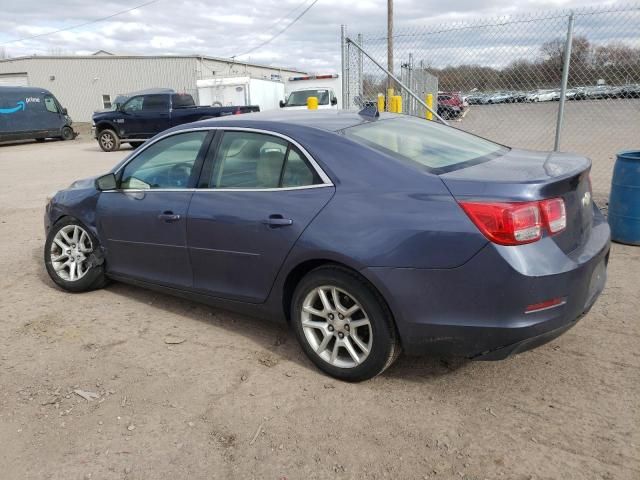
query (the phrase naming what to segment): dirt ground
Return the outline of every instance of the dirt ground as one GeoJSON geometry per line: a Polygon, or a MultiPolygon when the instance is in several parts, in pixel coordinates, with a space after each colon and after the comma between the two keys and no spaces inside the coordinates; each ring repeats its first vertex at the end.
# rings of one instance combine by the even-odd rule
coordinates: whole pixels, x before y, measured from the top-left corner
{"type": "Polygon", "coordinates": [[[402,479],[640,479],[640,294],[640,248],[614,244],[607,288],[591,312],[576,327],[548,345],[500,362],[485,363],[446,359],[403,357],[381,377],[361,384],[343,384],[320,374],[303,355],[292,334],[282,326],[215,310],[205,306],[116,283],[103,290],[85,294],[66,294],[54,286],[43,269],[43,209],[47,194],[68,185],[72,180],[104,172],[128,152],[102,153],[94,142],[82,140],[0,146],[0,430],[0,478],[7,479],[402,479]],[[89,392],[88,401],[73,391],[89,392]]]}

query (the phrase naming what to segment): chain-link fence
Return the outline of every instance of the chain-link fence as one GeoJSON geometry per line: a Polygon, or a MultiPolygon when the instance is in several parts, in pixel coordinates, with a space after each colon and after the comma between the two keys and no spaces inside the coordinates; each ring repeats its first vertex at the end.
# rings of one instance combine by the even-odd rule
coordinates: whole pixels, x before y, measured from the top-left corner
{"type": "MultiPolygon", "coordinates": [[[[585,8],[488,19],[474,22],[396,30],[392,38],[393,74],[422,99],[433,94],[433,108],[453,126],[514,147],[548,150],[574,151],[588,156],[593,160],[592,179],[595,195],[603,200],[608,194],[615,155],[619,150],[640,147],[640,4],[603,8],[585,8]]],[[[343,50],[343,103],[350,108],[369,102],[379,102],[379,95],[388,96],[387,88],[394,88],[393,94],[402,96],[402,113],[425,116],[425,108],[383,70],[388,67],[387,32],[352,35],[345,27],[343,50]],[[364,54],[353,42],[363,46],[364,54]]],[[[393,102],[386,102],[386,109],[391,108],[393,102]]]]}

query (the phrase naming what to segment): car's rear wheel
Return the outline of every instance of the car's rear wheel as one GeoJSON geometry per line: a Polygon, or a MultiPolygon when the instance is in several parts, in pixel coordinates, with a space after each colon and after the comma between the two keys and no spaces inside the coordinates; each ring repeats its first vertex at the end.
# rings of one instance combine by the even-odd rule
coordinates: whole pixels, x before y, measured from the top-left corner
{"type": "Polygon", "coordinates": [[[120,139],[114,131],[110,129],[104,129],[99,133],[98,138],[98,142],[102,150],[106,152],[109,152],[118,150],[120,146],[120,139]]]}
{"type": "Polygon", "coordinates": [[[142,145],[145,142],[129,142],[130,146],[135,149],[142,145]]]}
{"type": "Polygon", "coordinates": [[[75,137],[74,132],[72,128],[68,126],[66,126],[62,128],[61,133],[61,138],[66,141],[73,140],[75,137]]]}
{"type": "Polygon", "coordinates": [[[381,373],[390,366],[400,353],[400,347],[390,310],[377,291],[356,273],[342,267],[329,266],[316,269],[303,278],[297,287],[292,300],[291,319],[297,337],[305,353],[318,368],[336,378],[347,381],[361,381],[369,379],[381,373]]]}
{"type": "Polygon", "coordinates": [[[98,241],[92,233],[78,221],[70,218],[66,218],[59,221],[52,227],[47,237],[45,244],[44,258],[47,271],[52,280],[63,289],[72,292],[83,292],[103,287],[108,282],[104,272],[104,267],[98,241]]]}

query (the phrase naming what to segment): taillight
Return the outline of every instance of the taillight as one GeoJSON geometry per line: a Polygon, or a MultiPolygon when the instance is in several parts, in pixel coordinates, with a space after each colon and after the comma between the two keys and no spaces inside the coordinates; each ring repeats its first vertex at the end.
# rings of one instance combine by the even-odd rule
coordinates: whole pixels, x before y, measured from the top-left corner
{"type": "Polygon", "coordinates": [[[565,205],[563,199],[559,198],[545,200],[540,202],[540,206],[542,211],[545,223],[550,233],[557,233],[565,229],[567,224],[567,221],[565,205]]]}
{"type": "Polygon", "coordinates": [[[517,203],[494,203],[460,202],[461,206],[474,223],[490,241],[503,245],[516,245],[534,242],[540,239],[542,235],[542,228],[540,210],[537,202],[517,203]]]}
{"type": "Polygon", "coordinates": [[[461,207],[483,234],[492,242],[503,245],[520,245],[534,242],[542,238],[542,229],[545,228],[552,234],[558,233],[566,228],[567,221],[564,201],[560,198],[531,202],[460,202],[461,207]]]}

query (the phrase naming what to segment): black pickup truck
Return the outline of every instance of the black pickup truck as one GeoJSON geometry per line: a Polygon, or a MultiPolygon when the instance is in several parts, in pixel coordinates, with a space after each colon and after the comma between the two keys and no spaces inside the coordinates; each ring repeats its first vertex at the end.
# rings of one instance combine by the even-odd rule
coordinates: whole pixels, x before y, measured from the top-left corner
{"type": "Polygon", "coordinates": [[[196,106],[192,96],[188,94],[178,93],[168,90],[162,90],[151,93],[139,92],[128,97],[122,104],[118,104],[114,110],[94,113],[93,118],[93,124],[94,136],[103,150],[108,152],[118,150],[122,141],[126,142],[135,148],[158,133],[174,126],[199,120],[229,115],[239,114],[259,111],[259,106],[236,106],[216,107],[196,106]]]}

